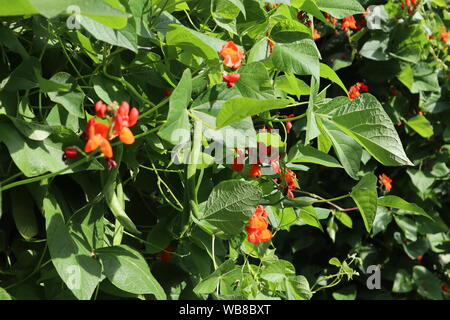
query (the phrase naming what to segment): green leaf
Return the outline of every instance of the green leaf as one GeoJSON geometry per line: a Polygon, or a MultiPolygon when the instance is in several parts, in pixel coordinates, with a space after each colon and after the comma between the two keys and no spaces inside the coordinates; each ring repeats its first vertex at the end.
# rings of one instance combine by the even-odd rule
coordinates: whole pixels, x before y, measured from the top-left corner
{"type": "Polygon", "coordinates": [[[351,101],[349,101],[345,104],[340,106],[332,103],[333,109],[331,111],[325,106],[318,110],[317,113],[325,111],[332,116],[332,121],[337,127],[357,141],[361,145],[376,159],[383,164],[387,166],[413,165],[406,155],[399,137],[388,115],[375,97],[369,94],[364,94],[351,101]]]}
{"type": "Polygon", "coordinates": [[[183,73],[183,75],[178,85],[172,93],[169,102],[169,111],[167,117],[167,121],[158,132],[158,135],[164,140],[169,142],[174,145],[180,143],[180,138],[182,139],[186,138],[186,134],[190,132],[191,127],[187,109],[191,99],[192,89],[192,81],[190,69],[186,69],[183,73]]]}
{"type": "Polygon", "coordinates": [[[393,286],[392,291],[396,293],[403,293],[410,292],[413,288],[413,283],[412,278],[410,273],[403,269],[400,269],[395,275],[394,283],[393,286]]]}
{"type": "Polygon", "coordinates": [[[433,220],[431,216],[425,212],[426,211],[414,203],[410,203],[401,198],[397,196],[391,195],[387,195],[389,196],[380,197],[378,200],[378,205],[381,205],[387,207],[405,210],[413,214],[421,215],[433,220]]]}
{"type": "Polygon", "coordinates": [[[126,245],[121,245],[97,249],[96,252],[103,265],[105,274],[109,281],[118,288],[127,292],[138,294],[153,294],[158,300],[166,300],[166,295],[164,290],[151,273],[148,265],[143,256],[136,250],[126,245]]]}
{"type": "Polygon", "coordinates": [[[241,231],[246,221],[250,217],[257,206],[262,196],[262,191],[248,182],[237,180],[229,180],[221,182],[214,187],[206,203],[206,209],[202,218],[212,225],[219,228],[224,232],[231,235],[235,234],[241,231]]]}
{"type": "Polygon", "coordinates": [[[357,205],[361,214],[363,218],[366,229],[370,234],[376,214],[377,208],[377,179],[375,175],[370,173],[362,177],[360,181],[352,190],[350,194],[353,199],[357,205]]]}
{"type": "Polygon", "coordinates": [[[119,104],[123,101],[130,101],[130,96],[127,91],[122,88],[119,84],[104,76],[99,75],[97,76],[93,76],[91,79],[93,86],[94,91],[101,100],[108,104],[115,101],[119,103],[119,104]]]}
{"type": "Polygon", "coordinates": [[[319,129],[324,136],[328,137],[332,144],[338,158],[348,175],[357,181],[358,177],[357,174],[359,170],[361,161],[362,153],[363,149],[354,139],[344,133],[335,126],[330,120],[317,118],[317,122],[319,129]]]}
{"type": "Polygon", "coordinates": [[[332,293],[333,298],[336,300],[355,300],[357,295],[357,289],[355,285],[351,285],[351,286],[346,287],[336,291],[332,293]]]}
{"type": "Polygon", "coordinates": [[[241,97],[237,97],[229,100],[225,102],[217,117],[216,125],[218,129],[244,119],[250,116],[258,114],[270,110],[284,108],[291,104],[293,100],[287,99],[281,99],[259,100],[249,98],[241,97]]]}
{"type": "Polygon", "coordinates": [[[312,75],[316,78],[320,78],[320,62],[319,64],[320,54],[313,40],[309,39],[305,39],[296,42],[284,44],[285,43],[279,43],[274,46],[272,56],[271,56],[274,66],[280,71],[294,73],[300,75],[312,75]]]}
{"type": "Polygon", "coordinates": [[[313,295],[310,288],[308,281],[304,276],[299,275],[285,280],[287,293],[290,300],[310,300],[313,295]]]}
{"type": "Polygon", "coordinates": [[[276,79],[275,86],[276,88],[285,92],[291,95],[295,95],[299,99],[303,95],[310,95],[310,87],[304,81],[299,79],[291,73],[286,73],[286,74],[276,79]]]}
{"type": "MultiPolygon", "coordinates": [[[[58,92],[54,91],[48,93],[49,98],[54,102],[59,104],[64,108],[71,114],[80,118],[85,118],[85,112],[83,106],[83,102],[85,96],[83,92],[73,90],[69,92],[58,92]]],[[[64,72],[60,72],[49,78],[53,82],[68,86],[73,84],[74,80],[70,74],[64,72]]]]}
{"type": "MultiPolygon", "coordinates": [[[[166,41],[169,46],[173,46],[178,47],[184,50],[189,53],[191,53],[210,61],[219,60],[218,52],[221,48],[213,47],[214,42],[208,42],[207,40],[209,39],[207,35],[203,35],[183,26],[179,25],[171,24],[168,31],[166,35],[166,41]]],[[[215,39],[216,45],[218,39],[215,39]]]]}
{"type": "Polygon", "coordinates": [[[405,123],[421,136],[424,138],[430,138],[434,134],[432,125],[425,116],[421,115],[417,115],[417,116],[411,118],[405,122],[405,123]]]}
{"type": "Polygon", "coordinates": [[[338,258],[334,257],[329,260],[329,264],[339,267],[341,267],[342,264],[341,263],[338,258]]]}
{"type": "Polygon", "coordinates": [[[417,224],[414,220],[409,218],[405,216],[394,216],[394,218],[396,222],[400,229],[404,232],[405,238],[411,241],[417,241],[417,234],[418,228],[417,224]]]}
{"type": "Polygon", "coordinates": [[[114,29],[87,17],[82,17],[81,21],[81,25],[94,37],[98,40],[103,41],[110,44],[128,49],[136,53],[138,52],[137,37],[136,31],[133,26],[129,24],[119,30],[114,29]]]}
{"type": "Polygon", "coordinates": [[[329,167],[342,168],[338,161],[333,157],[310,146],[305,146],[301,141],[294,146],[289,150],[288,156],[289,162],[298,163],[313,163],[329,167]]]}
{"type": "Polygon", "coordinates": [[[0,287],[0,300],[12,300],[12,298],[6,290],[0,287]]]}
{"type": "Polygon", "coordinates": [[[316,0],[317,5],[321,10],[331,14],[334,18],[341,19],[352,15],[365,13],[364,7],[356,0],[343,0],[339,1],[333,0],[316,0]]]}
{"type": "Polygon", "coordinates": [[[240,92],[242,96],[255,99],[261,99],[261,100],[274,98],[274,94],[273,89],[271,78],[269,76],[267,69],[264,64],[260,62],[256,62],[240,67],[238,71],[240,75],[240,79],[236,82],[234,87],[240,92]]]}
{"type": "Polygon", "coordinates": [[[277,261],[268,263],[263,270],[260,275],[261,278],[267,281],[274,283],[279,283],[288,277],[295,275],[295,269],[293,265],[289,261],[283,260],[279,260],[277,261]]]}
{"type": "MultiPolygon", "coordinates": [[[[21,135],[13,125],[6,121],[0,120],[0,138],[6,145],[14,162],[21,171],[28,177],[39,175],[48,172],[56,172],[66,168],[67,164],[62,160],[63,150],[63,146],[72,145],[77,145],[80,139],[72,132],[67,129],[61,128],[59,132],[51,135],[43,141],[36,141],[27,139],[21,135]]],[[[65,171],[65,173],[70,173],[75,171],[104,169],[96,160],[79,166],[73,169],[65,171]]]]}
{"type": "Polygon", "coordinates": [[[348,92],[347,89],[345,85],[339,77],[332,68],[331,69],[328,65],[321,63],[320,66],[320,75],[321,77],[329,80],[339,85],[344,91],[348,96],[348,92]]]}
{"type": "Polygon", "coordinates": [[[335,214],[336,218],[347,227],[350,228],[352,228],[353,224],[351,217],[346,213],[344,212],[337,211],[335,214]]]}
{"type": "Polygon", "coordinates": [[[52,194],[48,194],[43,200],[43,210],[45,215],[47,236],[47,242],[52,262],[61,278],[67,286],[78,299],[83,300],[89,300],[98,284],[101,276],[101,266],[98,261],[86,254],[80,253],[67,228],[60,206],[55,198],[52,194]]]}
{"type": "Polygon", "coordinates": [[[206,294],[214,292],[217,287],[222,278],[223,278],[228,274],[234,270],[235,270],[235,264],[233,260],[229,259],[222,264],[212,273],[207,277],[197,284],[193,290],[197,294],[206,294]]]}
{"type": "Polygon", "coordinates": [[[300,218],[300,219],[308,225],[315,227],[319,229],[323,232],[324,232],[323,228],[317,217],[317,213],[316,212],[312,206],[306,206],[308,207],[303,207],[299,208],[300,214],[299,212],[300,218]]]}
{"type": "Polygon", "coordinates": [[[389,224],[392,220],[392,214],[387,208],[382,206],[378,206],[377,208],[377,212],[373,223],[372,235],[374,236],[380,232],[384,232],[389,224]]]}
{"type": "Polygon", "coordinates": [[[427,299],[437,300],[441,300],[442,298],[440,283],[439,279],[431,272],[424,267],[415,265],[413,269],[413,278],[415,283],[417,287],[417,292],[423,297],[427,299]]]}
{"type": "Polygon", "coordinates": [[[29,240],[36,236],[38,234],[39,230],[37,219],[34,211],[34,207],[32,201],[23,201],[24,197],[28,197],[30,196],[26,190],[26,188],[20,188],[15,190],[15,192],[11,192],[11,204],[14,221],[16,225],[17,229],[24,239],[29,240]]]}

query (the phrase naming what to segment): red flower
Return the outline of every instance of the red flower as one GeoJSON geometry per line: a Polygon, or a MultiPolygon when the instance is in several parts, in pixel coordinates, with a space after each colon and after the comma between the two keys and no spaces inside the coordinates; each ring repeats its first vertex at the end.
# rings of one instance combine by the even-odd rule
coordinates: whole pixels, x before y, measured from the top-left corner
{"type": "Polygon", "coordinates": [[[165,96],[168,97],[172,94],[172,91],[168,89],[166,89],[164,93],[165,96]]]}
{"type": "Polygon", "coordinates": [[[356,22],[354,16],[351,16],[343,18],[342,23],[341,30],[357,29],[356,22]]]}
{"type": "Polygon", "coordinates": [[[442,284],[441,287],[442,292],[447,293],[448,293],[448,290],[449,288],[447,284],[442,284]]]}
{"type": "Polygon", "coordinates": [[[98,101],[95,105],[95,112],[97,116],[101,118],[105,118],[106,113],[108,109],[108,107],[102,101],[98,101]]]}
{"type": "Polygon", "coordinates": [[[88,122],[87,129],[86,129],[88,140],[87,144],[85,146],[84,151],[87,153],[94,151],[100,147],[101,152],[108,158],[113,158],[113,153],[112,148],[107,138],[109,133],[110,127],[104,123],[100,123],[96,122],[95,118],[91,118],[88,122]]]}
{"type": "Polygon", "coordinates": [[[245,229],[248,234],[247,238],[249,242],[256,244],[263,242],[270,241],[272,237],[272,234],[270,230],[268,230],[268,219],[267,221],[268,213],[260,204],[256,209],[251,218],[248,225],[245,229]]]}
{"type": "Polygon", "coordinates": [[[360,96],[361,92],[368,92],[369,90],[368,86],[362,82],[358,82],[358,83],[350,87],[349,92],[349,96],[351,100],[352,100],[360,96]]]}
{"type": "Polygon", "coordinates": [[[252,164],[249,170],[249,175],[252,177],[260,177],[261,175],[261,169],[259,165],[257,164],[252,164]]]}
{"type": "Polygon", "coordinates": [[[234,83],[240,79],[240,74],[238,73],[228,74],[228,73],[224,71],[222,75],[224,81],[227,82],[227,87],[230,88],[234,86],[234,83]]]}
{"type": "Polygon", "coordinates": [[[130,109],[128,102],[122,102],[116,114],[114,126],[114,135],[112,138],[118,136],[121,141],[126,144],[134,144],[135,138],[133,134],[129,128],[135,125],[139,116],[139,111],[135,108],[130,109]]]}
{"type": "Polygon", "coordinates": [[[384,187],[387,192],[390,192],[392,188],[391,182],[392,183],[393,181],[387,175],[383,173],[384,174],[379,175],[380,182],[384,187]]]}
{"type": "Polygon", "coordinates": [[[303,20],[303,11],[299,10],[301,11],[298,11],[297,15],[297,19],[301,20],[302,18],[303,20]]]}
{"type": "Polygon", "coordinates": [[[239,49],[233,41],[229,41],[223,45],[220,52],[219,51],[220,56],[224,59],[224,62],[225,66],[236,69],[240,67],[242,63],[242,60],[245,59],[245,55],[243,50],[239,50],[239,49]]]}
{"type": "Polygon", "coordinates": [[[418,256],[416,260],[420,262],[421,260],[422,262],[423,257],[424,256],[418,256]]]}

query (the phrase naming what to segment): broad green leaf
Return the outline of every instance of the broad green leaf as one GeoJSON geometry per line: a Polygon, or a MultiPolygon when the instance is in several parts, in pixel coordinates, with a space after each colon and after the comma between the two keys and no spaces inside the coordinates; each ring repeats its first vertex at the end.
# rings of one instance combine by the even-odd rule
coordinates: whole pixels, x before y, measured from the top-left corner
{"type": "Polygon", "coordinates": [[[48,247],[53,264],[62,280],[77,298],[81,300],[89,300],[100,281],[101,273],[101,267],[100,262],[86,254],[80,253],[67,228],[61,208],[55,197],[49,193],[43,200],[43,210],[45,215],[48,247]]]}
{"type": "Polygon", "coordinates": [[[387,207],[405,210],[412,213],[413,214],[421,215],[433,220],[430,215],[425,212],[425,210],[420,207],[416,204],[414,203],[410,203],[401,198],[397,196],[391,195],[386,195],[388,196],[380,197],[378,200],[378,205],[381,205],[387,207]]]}
{"type": "Polygon", "coordinates": [[[366,229],[370,234],[376,214],[377,208],[377,179],[375,175],[370,173],[362,177],[360,181],[357,185],[353,187],[350,194],[353,199],[357,205],[361,214],[363,218],[366,229]]]}
{"type": "Polygon", "coordinates": [[[295,95],[298,98],[303,95],[310,95],[310,87],[303,80],[299,79],[291,73],[286,73],[286,74],[276,79],[275,84],[276,88],[285,92],[291,95],[295,95]]]}
{"type": "Polygon", "coordinates": [[[295,5],[300,9],[312,15],[324,23],[331,27],[332,27],[332,24],[328,21],[326,19],[314,0],[295,0],[295,5]]]}
{"type": "Polygon", "coordinates": [[[151,273],[148,265],[143,256],[136,250],[126,245],[98,248],[96,252],[103,265],[105,275],[112,284],[124,291],[136,294],[153,294],[158,300],[166,300],[166,295],[164,290],[151,273]]]}
{"type": "Polygon", "coordinates": [[[128,92],[118,83],[104,76],[99,75],[97,76],[93,76],[91,79],[93,86],[94,91],[101,100],[107,104],[115,101],[119,103],[119,104],[123,101],[130,101],[130,96],[128,92]]]}
{"type": "Polygon", "coordinates": [[[56,129],[51,127],[34,122],[28,122],[16,118],[10,117],[9,118],[13,123],[18,130],[26,137],[32,140],[38,141],[42,141],[49,137],[51,133],[57,131],[56,129]]]}
{"type": "Polygon", "coordinates": [[[386,61],[390,59],[390,55],[386,52],[388,47],[389,42],[389,38],[384,35],[376,36],[365,42],[360,51],[360,54],[365,58],[377,61],[386,61]]]}
{"type": "Polygon", "coordinates": [[[344,133],[335,126],[330,120],[326,119],[322,119],[318,118],[317,121],[320,130],[322,134],[329,138],[332,144],[338,158],[348,175],[357,181],[358,177],[357,174],[359,170],[361,161],[362,153],[363,149],[354,139],[344,133]]]}
{"type": "Polygon", "coordinates": [[[237,97],[229,100],[225,102],[217,117],[217,121],[216,124],[217,128],[221,128],[246,118],[250,116],[258,114],[270,110],[284,108],[291,104],[293,100],[287,99],[282,99],[260,100],[242,97],[237,97]]]}
{"type": "Polygon", "coordinates": [[[338,168],[342,168],[338,161],[333,157],[310,146],[306,146],[300,142],[291,148],[288,155],[289,162],[300,163],[312,163],[319,164],[324,166],[338,168]]]}
{"type": "Polygon", "coordinates": [[[306,206],[308,207],[303,207],[299,208],[299,215],[301,220],[308,225],[315,227],[319,229],[323,232],[324,231],[322,226],[317,217],[317,213],[316,212],[312,206],[306,206]]]}
{"type": "Polygon", "coordinates": [[[320,78],[320,62],[319,64],[320,54],[313,40],[309,39],[305,39],[295,42],[286,44],[282,43],[279,43],[274,46],[272,55],[271,57],[274,65],[279,71],[290,72],[299,75],[312,75],[316,78],[320,78]]]}
{"type": "Polygon", "coordinates": [[[336,300],[355,300],[357,295],[357,289],[355,285],[351,285],[351,286],[346,287],[336,291],[332,293],[333,298],[336,300]]]}
{"type": "Polygon", "coordinates": [[[408,168],[407,173],[411,179],[413,186],[422,193],[425,193],[433,184],[436,180],[436,178],[432,176],[429,172],[425,172],[420,170],[414,169],[409,169],[408,168]]]}
{"type": "MultiPolygon", "coordinates": [[[[375,97],[369,94],[363,94],[357,98],[339,107],[334,105],[336,108],[327,113],[332,116],[332,121],[337,127],[357,141],[361,145],[376,159],[383,164],[387,166],[413,165],[406,155],[399,137],[388,115],[375,97]]],[[[321,108],[316,113],[322,113],[321,108]]],[[[323,110],[328,110],[326,105],[323,110]]]]}
{"type": "Polygon", "coordinates": [[[80,22],[83,27],[94,37],[98,40],[103,41],[110,44],[128,49],[136,53],[138,52],[137,37],[136,31],[132,25],[128,24],[123,28],[119,30],[114,29],[87,17],[82,17],[80,22]]]}
{"type": "Polygon", "coordinates": [[[23,201],[24,197],[29,197],[29,195],[25,188],[19,188],[14,191],[16,192],[11,192],[11,204],[14,221],[16,225],[17,229],[24,239],[29,240],[36,236],[39,232],[39,228],[32,201],[23,201]]]}
{"type": "MultiPolygon", "coordinates": [[[[21,135],[13,125],[6,121],[0,120],[0,138],[6,145],[14,162],[21,171],[28,177],[39,175],[48,172],[55,172],[67,168],[67,164],[62,160],[63,150],[64,146],[72,145],[76,145],[80,143],[78,136],[66,129],[61,128],[59,132],[51,135],[43,141],[36,141],[28,139],[21,135]]],[[[88,170],[96,170],[104,168],[96,160],[86,163],[64,172],[69,173],[77,171],[88,170]]]]}
{"type": "Polygon", "coordinates": [[[12,300],[12,298],[6,290],[0,287],[0,300],[12,300]]]}
{"type": "Polygon", "coordinates": [[[228,180],[221,182],[214,187],[210,195],[206,204],[206,209],[201,219],[220,229],[224,232],[231,235],[235,234],[241,231],[246,221],[251,215],[256,208],[261,197],[262,193],[260,189],[245,181],[235,180],[228,180]]]}
{"type": "Polygon", "coordinates": [[[387,208],[382,206],[378,206],[377,209],[376,215],[373,223],[372,234],[374,236],[381,232],[384,232],[389,224],[392,220],[392,214],[387,208]]]}
{"type": "Polygon", "coordinates": [[[242,97],[246,97],[256,99],[261,99],[261,100],[274,98],[274,94],[272,82],[269,76],[267,69],[264,64],[260,62],[248,64],[239,68],[240,79],[236,82],[234,87],[241,93],[242,97]]]}
{"type": "Polygon", "coordinates": [[[274,262],[268,263],[260,274],[261,278],[265,280],[270,282],[277,283],[281,282],[288,277],[295,275],[295,269],[291,262],[284,260],[279,260],[274,262]]]}
{"type": "Polygon", "coordinates": [[[200,282],[196,286],[193,290],[196,294],[205,294],[214,292],[222,278],[223,278],[235,269],[235,264],[233,260],[229,259],[222,264],[212,273],[207,277],[200,282]]]}
{"type": "Polygon", "coordinates": [[[395,275],[394,283],[393,284],[392,291],[396,293],[403,293],[410,292],[413,288],[413,283],[411,274],[409,273],[404,269],[400,269],[395,275]]]}
{"type": "Polygon", "coordinates": [[[321,63],[320,66],[320,76],[323,78],[325,78],[339,85],[344,91],[348,96],[348,92],[347,89],[345,85],[339,77],[332,68],[331,69],[328,65],[321,63]]]}
{"type": "Polygon", "coordinates": [[[405,122],[405,123],[421,136],[424,138],[429,138],[434,135],[433,134],[433,127],[432,125],[425,116],[421,115],[417,115],[417,116],[411,118],[405,122]]]}
{"type": "Polygon", "coordinates": [[[186,135],[190,135],[191,126],[189,120],[187,108],[190,102],[192,91],[192,81],[190,69],[186,69],[178,85],[172,93],[169,102],[169,110],[167,118],[167,121],[159,131],[158,134],[162,139],[169,142],[174,145],[180,143],[180,137],[183,141],[186,137],[186,135]]]}
{"type": "Polygon", "coordinates": [[[211,46],[212,43],[205,42],[196,32],[190,29],[180,25],[171,24],[168,31],[166,36],[166,40],[168,45],[178,47],[186,51],[211,61],[219,59],[218,52],[221,48],[215,48],[211,46]]]}
{"type": "Polygon", "coordinates": [[[365,13],[364,7],[356,0],[342,0],[338,1],[334,0],[316,0],[317,5],[321,10],[331,14],[334,17],[338,19],[342,19],[348,16],[365,13]]]}
{"type": "MultiPolygon", "coordinates": [[[[69,92],[63,91],[65,92],[53,91],[48,93],[49,98],[54,102],[60,104],[64,108],[71,114],[80,118],[85,118],[85,112],[83,106],[83,102],[85,96],[83,92],[71,89],[73,90],[69,92]]],[[[62,84],[67,86],[72,85],[74,81],[70,74],[63,72],[59,72],[50,78],[51,81],[62,84]]]]}
{"type": "Polygon", "coordinates": [[[417,235],[418,229],[416,221],[405,216],[394,216],[394,219],[401,230],[403,231],[405,238],[411,241],[417,241],[417,235]]]}
{"type": "Polygon", "coordinates": [[[352,228],[353,224],[351,217],[346,213],[345,212],[337,211],[335,214],[336,218],[347,227],[350,228],[352,228]]]}
{"type": "Polygon", "coordinates": [[[417,287],[417,292],[423,297],[427,299],[436,300],[441,300],[442,298],[440,283],[439,279],[431,272],[424,267],[415,265],[413,269],[413,278],[415,283],[417,287]]]}
{"type": "Polygon", "coordinates": [[[310,288],[308,281],[304,276],[299,275],[297,276],[293,276],[288,279],[285,279],[285,281],[288,297],[291,300],[310,300],[313,295],[310,288]]]}

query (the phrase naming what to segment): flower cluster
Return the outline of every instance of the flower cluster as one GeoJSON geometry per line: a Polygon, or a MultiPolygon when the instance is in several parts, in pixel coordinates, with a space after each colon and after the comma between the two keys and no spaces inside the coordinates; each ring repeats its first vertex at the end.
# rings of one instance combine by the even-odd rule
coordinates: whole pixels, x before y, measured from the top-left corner
{"type": "Polygon", "coordinates": [[[414,13],[417,7],[417,0],[403,0],[403,3],[401,5],[402,9],[407,9],[409,15],[415,14],[414,13]]]}
{"type": "Polygon", "coordinates": [[[355,18],[353,17],[355,16],[351,16],[343,18],[342,23],[341,30],[344,30],[357,29],[357,23],[355,18]]]}
{"type": "Polygon", "coordinates": [[[88,122],[85,134],[88,140],[85,146],[84,151],[88,153],[96,150],[99,148],[106,158],[107,158],[109,166],[115,166],[112,147],[109,141],[117,137],[125,144],[133,144],[135,141],[135,137],[129,128],[135,125],[139,116],[139,111],[135,108],[130,109],[128,102],[122,102],[119,107],[116,101],[108,105],[104,104],[102,101],[98,101],[95,105],[95,113],[99,118],[108,120],[109,124],[97,121],[96,118],[91,118],[88,122]]]}
{"type": "Polygon", "coordinates": [[[266,242],[271,240],[272,236],[271,232],[268,228],[268,212],[259,204],[252,216],[248,225],[245,230],[248,234],[247,238],[250,243],[258,244],[262,242],[266,242]]]}
{"type": "Polygon", "coordinates": [[[364,83],[362,82],[358,82],[358,83],[350,87],[349,92],[349,96],[352,101],[354,99],[361,95],[361,93],[366,92],[370,91],[369,90],[368,86],[364,83]]]}
{"type": "Polygon", "coordinates": [[[244,169],[244,165],[246,157],[254,158],[256,156],[257,158],[255,163],[251,163],[248,173],[250,177],[260,177],[262,173],[261,172],[261,166],[264,164],[269,164],[275,174],[280,172],[279,164],[278,161],[280,157],[277,151],[271,146],[267,146],[262,142],[258,142],[258,148],[246,148],[244,152],[238,148],[235,149],[235,156],[233,162],[230,166],[232,170],[236,172],[240,172],[244,169]]]}
{"type": "MultiPolygon", "coordinates": [[[[237,69],[242,65],[242,60],[245,59],[245,54],[243,50],[239,50],[236,44],[232,41],[227,41],[222,47],[219,53],[223,60],[225,66],[230,68],[237,69]]],[[[227,84],[228,89],[229,88],[233,87],[235,82],[239,80],[241,74],[237,73],[229,74],[228,72],[224,71],[222,75],[223,79],[227,84]]]]}
{"type": "Polygon", "coordinates": [[[379,175],[379,179],[382,186],[384,187],[385,191],[390,192],[392,188],[391,182],[392,184],[392,179],[390,179],[387,175],[383,173],[384,174],[379,175]]]}

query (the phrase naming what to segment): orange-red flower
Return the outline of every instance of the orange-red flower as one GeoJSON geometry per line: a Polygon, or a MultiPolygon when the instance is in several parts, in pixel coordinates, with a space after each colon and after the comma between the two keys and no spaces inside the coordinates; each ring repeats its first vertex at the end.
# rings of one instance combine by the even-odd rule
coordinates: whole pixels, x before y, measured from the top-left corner
{"type": "Polygon", "coordinates": [[[105,118],[106,114],[107,110],[108,112],[108,107],[102,101],[98,101],[95,105],[95,112],[97,116],[101,118],[105,118]]]}
{"type": "Polygon", "coordinates": [[[368,86],[362,82],[358,82],[358,83],[350,87],[349,92],[349,96],[352,101],[354,99],[361,95],[361,92],[368,92],[369,90],[368,86]]]}
{"type": "Polygon", "coordinates": [[[441,35],[441,40],[445,43],[449,42],[448,41],[449,35],[450,37],[450,32],[446,32],[446,30],[445,26],[442,26],[441,35]]]}
{"type": "Polygon", "coordinates": [[[263,242],[270,241],[272,237],[272,233],[268,228],[268,213],[260,204],[256,209],[252,216],[248,225],[245,230],[248,233],[247,238],[249,242],[256,244],[263,242]]]}
{"type": "Polygon", "coordinates": [[[383,186],[387,192],[390,192],[392,188],[391,182],[392,183],[393,181],[387,175],[383,173],[384,174],[379,175],[380,182],[383,186]]]}
{"type": "Polygon", "coordinates": [[[268,38],[268,42],[270,54],[272,54],[273,50],[274,45],[275,47],[275,42],[270,38],[268,38]]]}
{"type": "Polygon", "coordinates": [[[139,116],[139,111],[135,108],[130,109],[128,102],[122,102],[116,114],[114,126],[114,135],[112,138],[118,136],[123,143],[128,144],[134,144],[135,138],[129,127],[132,127],[136,123],[139,116]]]}
{"type": "Polygon", "coordinates": [[[260,177],[261,175],[261,170],[260,165],[256,164],[252,164],[249,170],[249,175],[252,177],[260,177]]]}
{"type": "Polygon", "coordinates": [[[227,41],[222,47],[220,51],[220,55],[224,60],[225,67],[226,66],[232,68],[237,69],[241,66],[243,58],[244,59],[245,59],[245,55],[243,50],[239,50],[239,49],[236,44],[232,41],[227,41]]]}
{"type": "Polygon", "coordinates": [[[113,153],[111,145],[108,140],[108,136],[110,127],[104,123],[96,122],[95,118],[92,118],[88,121],[87,130],[88,141],[85,146],[84,151],[88,153],[94,151],[100,147],[101,152],[108,158],[113,158],[113,153]]]}
{"type": "Polygon", "coordinates": [[[342,23],[341,29],[343,30],[356,29],[357,29],[356,22],[354,16],[351,16],[343,18],[342,23]]]}
{"type": "Polygon", "coordinates": [[[314,29],[313,34],[313,39],[316,40],[321,38],[321,36],[317,29],[314,29]]]}
{"type": "Polygon", "coordinates": [[[240,74],[238,73],[228,74],[225,70],[222,74],[223,80],[227,83],[227,87],[229,88],[233,87],[235,82],[237,82],[240,78],[240,74]]]}

